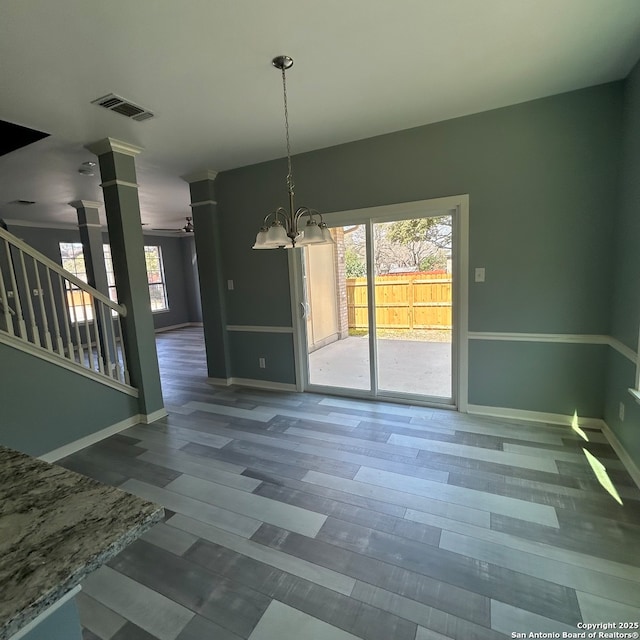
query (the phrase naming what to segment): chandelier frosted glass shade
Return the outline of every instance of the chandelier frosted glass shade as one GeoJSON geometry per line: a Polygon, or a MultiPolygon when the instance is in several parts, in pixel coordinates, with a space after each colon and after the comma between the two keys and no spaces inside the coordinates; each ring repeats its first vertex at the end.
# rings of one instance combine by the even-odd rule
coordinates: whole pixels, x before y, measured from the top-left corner
{"type": "Polygon", "coordinates": [[[319,224],[314,219],[309,219],[304,227],[302,238],[297,244],[300,245],[304,245],[320,243],[324,243],[324,239],[322,230],[319,224]]]}
{"type": "MultiPolygon", "coordinates": [[[[269,225],[269,218],[275,214],[270,214],[265,219],[264,225],[257,234],[253,249],[259,249],[294,248],[294,246],[302,246],[314,244],[325,244],[334,242],[329,229],[323,221],[319,222],[311,216],[301,230],[297,231],[299,224],[299,219],[296,220],[296,230],[292,233],[277,217],[269,225]]],[[[304,215],[320,215],[303,210],[298,210],[299,217],[304,215]]]]}
{"type": "Polygon", "coordinates": [[[331,235],[319,212],[307,207],[294,208],[294,188],[292,164],[290,150],[286,82],[286,76],[285,71],[293,66],[293,59],[285,55],[276,57],[272,61],[273,66],[281,70],[283,86],[285,125],[288,169],[287,182],[289,205],[288,211],[282,207],[264,217],[262,226],[256,237],[253,249],[262,249],[293,248],[297,246],[326,243],[334,243],[331,235]],[[304,228],[300,228],[301,220],[306,217],[304,228]]]}

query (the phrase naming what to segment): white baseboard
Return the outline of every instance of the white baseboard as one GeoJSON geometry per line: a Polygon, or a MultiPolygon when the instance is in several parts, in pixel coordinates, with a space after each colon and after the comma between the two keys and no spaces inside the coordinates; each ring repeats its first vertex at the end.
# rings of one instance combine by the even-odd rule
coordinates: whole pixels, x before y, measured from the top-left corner
{"type": "Polygon", "coordinates": [[[215,378],[209,377],[208,379],[207,377],[207,382],[212,385],[219,386],[229,386],[233,383],[231,378],[215,378]]]}
{"type": "MultiPolygon", "coordinates": [[[[540,422],[558,425],[564,425],[571,426],[573,419],[573,415],[558,414],[508,408],[478,405],[468,404],[468,413],[478,415],[500,418],[527,421],[540,422]]],[[[579,422],[581,426],[593,427],[602,429],[605,424],[601,418],[591,418],[579,416],[579,422]]]]}
{"type": "Polygon", "coordinates": [[[136,414],[127,418],[124,420],[74,441],[40,456],[37,457],[46,462],[54,462],[102,440],[108,437],[140,423],[142,419],[141,415],[136,414]]]}
{"type": "Polygon", "coordinates": [[[606,422],[603,421],[603,426],[602,431],[608,441],[632,478],[636,484],[640,489],[640,469],[629,455],[613,431],[606,422]]]}
{"type": "Polygon", "coordinates": [[[239,378],[231,378],[231,384],[248,387],[284,391],[297,391],[296,385],[291,383],[283,383],[270,381],[239,378]]]}
{"type": "Polygon", "coordinates": [[[203,327],[203,322],[188,322],[184,323],[162,327],[157,328],[153,331],[156,333],[160,333],[188,327],[203,327]]]}
{"type": "Polygon", "coordinates": [[[217,378],[208,378],[208,382],[213,385],[218,385],[225,386],[236,385],[246,387],[280,391],[297,391],[296,385],[292,383],[283,383],[270,381],[232,377],[227,379],[217,378]]]}
{"type": "MultiPolygon", "coordinates": [[[[573,417],[568,415],[528,411],[505,408],[476,405],[469,405],[468,413],[500,418],[524,420],[562,425],[571,425],[573,417]]],[[[640,469],[625,449],[615,434],[604,420],[599,418],[587,418],[579,417],[580,426],[594,427],[600,429],[637,486],[640,488],[640,469]]]]}
{"type": "Polygon", "coordinates": [[[140,414],[140,422],[144,424],[150,424],[162,418],[167,416],[168,414],[167,410],[163,406],[163,408],[153,412],[149,414],[140,414]]]}

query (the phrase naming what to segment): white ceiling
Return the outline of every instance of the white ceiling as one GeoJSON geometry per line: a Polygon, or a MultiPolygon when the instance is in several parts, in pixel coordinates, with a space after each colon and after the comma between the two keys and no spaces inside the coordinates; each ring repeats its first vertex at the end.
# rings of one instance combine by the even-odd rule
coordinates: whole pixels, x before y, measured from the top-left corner
{"type": "Polygon", "coordinates": [[[281,80],[270,59],[284,53],[296,60],[288,79],[292,151],[298,153],[624,78],[640,55],[640,0],[363,0],[155,0],[1,0],[0,5],[0,119],[48,132],[52,136],[0,158],[0,218],[74,223],[76,213],[67,203],[76,199],[102,200],[98,177],[83,177],[77,171],[80,163],[93,158],[83,145],[110,136],[144,147],[137,161],[142,216],[151,226],[180,227],[189,213],[188,185],[179,177],[201,169],[223,170],[284,156],[281,80]],[[89,102],[112,91],[154,112],[156,118],[138,123],[93,105],[89,102]],[[30,207],[6,204],[19,198],[38,202],[30,207]]]}

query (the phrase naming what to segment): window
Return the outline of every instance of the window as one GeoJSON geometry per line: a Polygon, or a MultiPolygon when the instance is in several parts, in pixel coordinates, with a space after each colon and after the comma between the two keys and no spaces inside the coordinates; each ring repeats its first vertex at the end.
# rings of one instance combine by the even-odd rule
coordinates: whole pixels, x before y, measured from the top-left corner
{"type": "MultiPolygon", "coordinates": [[[[145,246],[144,250],[152,312],[169,310],[168,303],[161,250],[161,246],[145,246]]],[[[72,283],[65,281],[69,310],[73,322],[93,319],[93,309],[89,296],[72,283]]],[[[69,271],[86,283],[87,278],[82,243],[64,243],[59,243],[62,265],[65,270],[69,271]]],[[[110,299],[117,303],[117,293],[110,245],[104,243],[103,249],[110,299]]]]}
{"type": "Polygon", "coordinates": [[[144,246],[151,306],[152,311],[159,311],[168,310],[168,306],[161,247],[159,246],[144,246]]]}
{"type": "MultiPolygon", "coordinates": [[[[93,308],[90,297],[77,286],[65,279],[64,279],[68,309],[70,313],[72,322],[82,322],[93,319],[93,308]]],[[[59,242],[61,257],[62,267],[84,282],[87,282],[87,278],[82,243],[71,243],[59,242]]]]}
{"type": "MultiPolygon", "coordinates": [[[[169,309],[168,305],[161,246],[144,246],[146,268],[148,281],[152,312],[164,311],[169,309]]],[[[103,245],[109,291],[109,295],[112,300],[117,301],[117,297],[111,250],[108,244],[103,245]]]]}

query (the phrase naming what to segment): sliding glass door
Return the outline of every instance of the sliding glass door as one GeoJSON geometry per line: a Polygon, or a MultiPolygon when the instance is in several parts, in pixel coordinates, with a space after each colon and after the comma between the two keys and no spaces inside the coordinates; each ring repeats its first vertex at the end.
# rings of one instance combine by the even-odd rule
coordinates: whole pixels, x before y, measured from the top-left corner
{"type": "Polygon", "coordinates": [[[378,390],[387,392],[452,399],[452,298],[453,286],[451,232],[452,215],[373,223],[375,279],[375,336],[378,390]]]}
{"type": "Polygon", "coordinates": [[[371,217],[353,216],[353,221],[337,216],[326,216],[336,244],[306,247],[301,251],[302,294],[305,313],[304,330],[306,388],[356,396],[399,397],[442,404],[455,404],[455,313],[456,281],[455,211],[449,210],[428,215],[371,217]]]}

